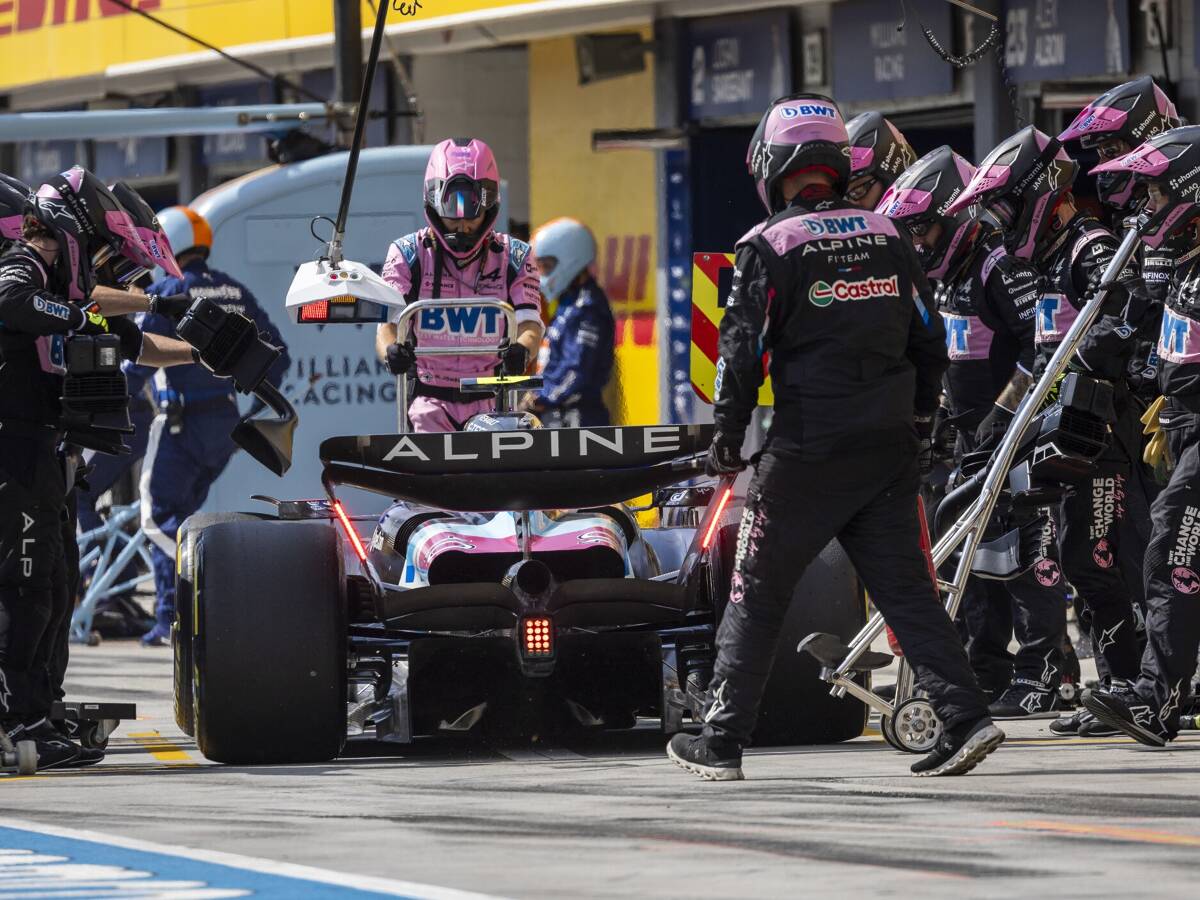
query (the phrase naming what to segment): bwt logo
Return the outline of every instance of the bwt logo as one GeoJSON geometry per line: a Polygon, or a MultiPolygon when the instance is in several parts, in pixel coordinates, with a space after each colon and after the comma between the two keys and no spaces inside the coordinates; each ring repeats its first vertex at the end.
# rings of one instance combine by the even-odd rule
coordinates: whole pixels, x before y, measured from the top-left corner
{"type": "Polygon", "coordinates": [[[500,332],[501,311],[491,307],[471,307],[463,308],[427,309],[420,312],[419,331],[469,335],[496,334],[500,332]],[[481,332],[480,325],[481,319],[486,320],[481,332]]]}
{"type": "Polygon", "coordinates": [[[806,229],[814,236],[825,236],[848,235],[870,230],[865,216],[851,216],[803,217],[801,221],[806,229]]]}
{"type": "Polygon", "coordinates": [[[792,119],[802,116],[809,116],[833,119],[837,119],[837,111],[830,107],[818,105],[807,104],[798,106],[784,106],[780,108],[780,113],[783,118],[788,119],[792,119]]]}

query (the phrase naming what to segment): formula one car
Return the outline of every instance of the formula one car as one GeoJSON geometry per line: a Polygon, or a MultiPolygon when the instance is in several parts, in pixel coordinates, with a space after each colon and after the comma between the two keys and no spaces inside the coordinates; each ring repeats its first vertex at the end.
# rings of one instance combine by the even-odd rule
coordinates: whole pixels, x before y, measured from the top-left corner
{"type": "MultiPolygon", "coordinates": [[[[532,387],[530,378],[464,380],[461,389],[494,393],[498,412],[474,417],[460,433],[333,436],[320,445],[326,499],[272,502],[274,514],[193,515],[180,530],[175,662],[175,707],[178,724],[211,760],[237,764],[323,761],[338,757],[349,735],[406,743],[421,735],[489,731],[544,734],[553,729],[625,729],[653,717],[668,734],[699,720],[714,656],[714,634],[726,599],[736,550],[737,520],[732,480],[696,484],[712,426],[673,425],[544,430],[532,415],[507,412],[512,390],[532,387]],[[353,517],[335,494],[341,484],[381,494],[396,500],[380,517],[353,517]],[[659,524],[647,528],[637,516],[657,509],[659,524]],[[640,495],[654,498],[639,509],[625,502],[640,495]]],[[[755,739],[762,744],[844,741],[862,734],[867,709],[855,698],[830,698],[811,657],[793,651],[800,637],[824,631],[847,639],[866,622],[863,590],[842,551],[832,544],[806,574],[788,617],[755,739]]],[[[515,334],[511,308],[492,299],[408,303],[400,334],[421,310],[451,306],[499,306],[515,334]]]]}

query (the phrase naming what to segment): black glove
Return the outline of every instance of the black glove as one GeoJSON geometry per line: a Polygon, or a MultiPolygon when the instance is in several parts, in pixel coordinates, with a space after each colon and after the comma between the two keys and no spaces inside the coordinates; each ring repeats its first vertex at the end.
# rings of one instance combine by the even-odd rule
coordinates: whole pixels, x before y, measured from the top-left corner
{"type": "Polygon", "coordinates": [[[933,421],[934,417],[930,415],[916,415],[913,420],[918,440],[918,459],[919,473],[923,479],[931,473],[933,466],[933,447],[932,443],[933,421]]]}
{"type": "Polygon", "coordinates": [[[194,302],[188,293],[180,293],[166,296],[162,296],[155,294],[147,294],[149,302],[149,312],[161,315],[173,321],[179,321],[194,302]]]}
{"type": "Polygon", "coordinates": [[[97,335],[110,333],[109,323],[106,318],[99,313],[92,311],[84,310],[85,318],[83,325],[76,330],[83,335],[97,335]]]}
{"type": "Polygon", "coordinates": [[[416,356],[414,348],[408,343],[393,342],[386,350],[386,359],[389,370],[394,375],[410,374],[416,366],[416,356]]]}
{"type": "Polygon", "coordinates": [[[1014,417],[1014,413],[994,403],[991,411],[986,415],[977,428],[975,434],[976,444],[981,447],[1001,438],[1014,417]]]}
{"type": "Polygon", "coordinates": [[[529,352],[525,346],[516,342],[507,344],[499,353],[501,374],[505,376],[517,376],[524,375],[527,369],[529,360],[529,352]]]}
{"type": "Polygon", "coordinates": [[[713,440],[710,446],[705,464],[705,469],[707,476],[714,477],[733,474],[742,471],[747,465],[741,454],[741,450],[744,440],[744,434],[726,434],[719,431],[714,434],[713,440]]]}
{"type": "Polygon", "coordinates": [[[141,354],[143,339],[143,334],[134,322],[123,316],[117,316],[108,320],[108,325],[110,332],[117,335],[120,340],[122,357],[130,362],[136,363],[141,354]]]}

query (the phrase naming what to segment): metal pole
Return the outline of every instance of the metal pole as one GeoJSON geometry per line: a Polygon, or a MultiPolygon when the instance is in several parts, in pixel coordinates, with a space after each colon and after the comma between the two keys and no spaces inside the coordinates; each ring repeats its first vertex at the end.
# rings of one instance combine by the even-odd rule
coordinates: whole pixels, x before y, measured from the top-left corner
{"type": "MultiPolygon", "coordinates": [[[[358,0],[334,0],[334,86],[336,99],[343,103],[354,104],[362,93],[362,67],[363,51],[361,10],[358,0]]],[[[350,147],[354,132],[339,120],[338,131],[338,146],[350,147]]]]}
{"type": "Polygon", "coordinates": [[[342,247],[359,157],[364,139],[371,90],[374,79],[384,34],[387,12],[391,2],[379,2],[377,15],[360,96],[351,146],[333,236],[329,246],[329,261],[335,269],[342,261],[342,247]]]}
{"type": "MultiPolygon", "coordinates": [[[[979,496],[936,544],[932,553],[935,565],[940,567],[960,544],[964,546],[953,581],[947,588],[949,615],[954,615],[969,576],[971,564],[997,500],[1004,488],[1017,451],[1027,429],[1090,327],[1099,316],[1107,294],[1133,256],[1140,242],[1140,228],[1134,227],[1127,231],[1121,244],[1104,272],[1098,290],[1085,305],[1051,358],[1038,382],[1027,393],[1008,428],[1004,438],[988,463],[987,473],[979,496]]],[[[849,655],[833,673],[833,680],[846,680],[854,664],[884,627],[883,617],[876,613],[851,643],[849,655]]],[[[830,694],[841,698],[848,689],[836,683],[830,694]]],[[[896,699],[897,704],[904,699],[898,692],[896,699]]]]}

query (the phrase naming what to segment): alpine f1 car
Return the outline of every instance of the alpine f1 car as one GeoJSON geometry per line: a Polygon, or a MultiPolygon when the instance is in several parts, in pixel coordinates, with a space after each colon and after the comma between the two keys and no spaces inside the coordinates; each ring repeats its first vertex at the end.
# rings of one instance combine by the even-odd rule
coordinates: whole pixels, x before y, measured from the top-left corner
{"type": "MultiPolygon", "coordinates": [[[[180,530],[175,658],[175,718],[209,759],[227,763],[282,763],[333,760],[354,735],[405,743],[421,735],[489,731],[544,734],[553,729],[625,729],[652,718],[669,734],[699,719],[735,555],[738,517],[732,481],[698,482],[712,426],[670,425],[544,430],[532,415],[506,412],[511,389],[532,387],[530,378],[464,380],[462,388],[495,394],[498,412],[474,417],[463,431],[443,434],[375,434],[326,438],[320,447],[326,497],[316,501],[274,501],[272,514],[193,515],[180,530]],[[336,496],[340,485],[367,490],[395,500],[380,517],[355,517],[336,496]],[[657,513],[657,524],[647,526],[638,516],[657,513]],[[653,500],[634,508],[629,499],[648,496],[653,500]]],[[[849,638],[866,623],[863,590],[841,550],[832,544],[806,574],[787,621],[755,739],[763,744],[844,741],[862,734],[867,710],[857,699],[829,697],[814,659],[792,649],[812,631],[849,638]]],[[[431,307],[499,305],[515,334],[511,307],[483,299],[405,303],[380,291],[381,302],[404,307],[403,336],[413,315],[431,307]]],[[[382,312],[360,298],[352,314],[326,307],[295,313],[300,321],[380,321],[382,312]]]]}

